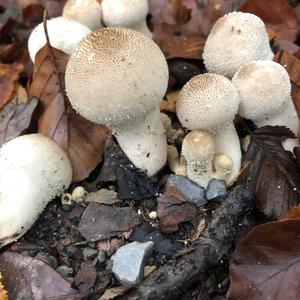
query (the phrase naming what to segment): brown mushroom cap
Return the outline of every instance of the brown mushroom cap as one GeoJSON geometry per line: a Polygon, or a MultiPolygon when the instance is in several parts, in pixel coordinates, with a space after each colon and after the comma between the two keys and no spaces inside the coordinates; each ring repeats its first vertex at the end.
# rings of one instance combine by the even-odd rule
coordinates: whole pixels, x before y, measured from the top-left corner
{"type": "Polygon", "coordinates": [[[146,114],[152,111],[157,107],[167,88],[168,80],[168,68],[164,55],[156,44],[150,39],[141,33],[127,28],[104,28],[90,34],[82,41],[71,56],[67,66],[65,79],[67,93],[72,105],[79,114],[94,122],[114,128],[124,126],[129,123],[134,124],[137,118],[143,119],[146,114]]]}

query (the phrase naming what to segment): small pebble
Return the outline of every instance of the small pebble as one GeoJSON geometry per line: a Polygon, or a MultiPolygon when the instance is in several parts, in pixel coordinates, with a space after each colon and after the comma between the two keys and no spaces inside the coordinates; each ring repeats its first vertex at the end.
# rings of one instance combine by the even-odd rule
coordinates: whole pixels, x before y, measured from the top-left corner
{"type": "Polygon", "coordinates": [[[47,254],[49,253],[44,252],[40,252],[34,257],[37,259],[44,262],[45,263],[50,266],[54,269],[58,268],[57,267],[57,262],[56,258],[51,255],[47,254]]]}
{"type": "Polygon", "coordinates": [[[149,218],[153,220],[157,219],[157,212],[155,211],[151,211],[149,214],[149,218]]]}
{"type": "Polygon", "coordinates": [[[71,268],[65,265],[61,265],[63,266],[58,266],[60,267],[56,268],[56,272],[57,272],[64,277],[69,277],[67,276],[72,275],[73,271],[73,268],[71,268]]]}
{"type": "Polygon", "coordinates": [[[224,200],[228,197],[228,193],[225,181],[221,180],[213,179],[209,182],[206,192],[206,197],[208,201],[220,202],[224,200]]]}
{"type": "Polygon", "coordinates": [[[95,258],[96,256],[97,258],[98,251],[95,249],[89,247],[85,247],[82,252],[82,254],[85,260],[91,260],[95,258]]]}
{"type": "Polygon", "coordinates": [[[106,262],[106,254],[104,250],[100,249],[98,251],[98,256],[97,254],[98,260],[98,261],[101,265],[102,264],[106,262]]]}

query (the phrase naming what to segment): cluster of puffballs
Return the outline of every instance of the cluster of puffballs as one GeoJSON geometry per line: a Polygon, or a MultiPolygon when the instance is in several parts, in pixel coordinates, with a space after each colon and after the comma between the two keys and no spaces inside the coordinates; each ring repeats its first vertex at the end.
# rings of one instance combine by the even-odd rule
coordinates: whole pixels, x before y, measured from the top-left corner
{"type": "MultiPolygon", "coordinates": [[[[167,90],[169,74],[166,59],[158,46],[152,41],[150,32],[146,24],[148,5],[146,0],[103,0],[100,6],[96,0],[68,0],[64,9],[63,16],[46,21],[50,43],[55,48],[70,54],[65,76],[66,91],[71,104],[78,114],[95,123],[104,125],[111,129],[119,144],[132,163],[150,176],[155,175],[166,164],[168,153],[172,152],[167,143],[167,137],[176,136],[169,120],[160,113],[159,104],[167,90]]],[[[284,68],[271,60],[273,56],[264,24],[259,18],[251,14],[233,12],[219,19],[214,26],[206,42],[203,55],[204,61],[209,73],[195,76],[181,90],[177,104],[177,116],[182,125],[191,131],[183,139],[181,156],[173,168],[205,188],[211,178],[218,178],[230,182],[239,172],[241,161],[240,143],[233,124],[234,117],[238,113],[243,117],[251,119],[257,126],[272,125],[285,125],[298,134],[298,120],[291,98],[289,77],[284,68]]],[[[0,225],[0,248],[23,235],[40,215],[47,203],[70,185],[72,177],[72,167],[66,154],[53,140],[38,134],[20,136],[6,144],[0,150],[0,225]],[[20,149],[24,149],[25,157],[16,155],[20,149]]],[[[35,61],[37,52],[46,44],[44,29],[41,23],[32,32],[28,44],[31,60],[35,61]]],[[[286,149],[290,149],[295,143],[285,144],[286,149]]]]}

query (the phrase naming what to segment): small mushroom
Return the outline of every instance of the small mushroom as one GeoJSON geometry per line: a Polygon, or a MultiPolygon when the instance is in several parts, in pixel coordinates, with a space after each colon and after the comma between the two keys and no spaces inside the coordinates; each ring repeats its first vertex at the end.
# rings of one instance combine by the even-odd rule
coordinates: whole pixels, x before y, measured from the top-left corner
{"type": "Polygon", "coordinates": [[[172,121],[170,117],[166,114],[164,113],[160,113],[161,120],[165,130],[166,130],[166,134],[168,142],[173,143],[177,140],[180,142],[182,142],[184,136],[184,132],[181,128],[177,129],[174,129],[172,125],[172,121]]]}
{"type": "Polygon", "coordinates": [[[177,175],[186,176],[187,176],[187,163],[184,157],[180,156],[177,149],[174,145],[168,145],[168,155],[167,159],[170,170],[177,175]]]}
{"type": "Polygon", "coordinates": [[[93,122],[107,126],[112,130],[121,147],[133,164],[151,176],[160,170],[166,162],[167,156],[167,145],[165,132],[160,118],[159,103],[166,91],[168,83],[168,68],[165,57],[157,45],[150,39],[139,32],[127,28],[107,27],[92,33],[82,41],[71,56],[68,63],[65,76],[66,88],[71,104],[79,114],[93,122]]]}
{"type": "Polygon", "coordinates": [[[229,180],[228,180],[232,171],[233,163],[232,159],[228,156],[224,154],[218,154],[220,155],[216,155],[213,160],[213,167],[215,171],[213,175],[213,177],[220,180],[224,180],[228,183],[229,180]]]}
{"type": "MultiPolygon", "coordinates": [[[[82,24],[76,21],[63,17],[57,17],[47,21],[47,28],[50,42],[51,46],[64,52],[68,54],[72,53],[81,39],[82,39],[92,31],[89,28],[82,24]]],[[[35,61],[35,57],[37,53],[46,43],[46,38],[43,23],[39,23],[33,30],[29,38],[28,43],[28,49],[30,57],[33,62],[35,61]]]]}
{"type": "Polygon", "coordinates": [[[102,27],[101,22],[101,7],[99,3],[95,0],[68,0],[65,5],[63,11],[63,17],[69,18],[74,20],[82,24],[83,24],[92,30],[98,29],[98,28],[102,27]]]}
{"type": "Polygon", "coordinates": [[[241,161],[241,152],[239,139],[236,132],[233,124],[233,120],[238,109],[239,99],[237,91],[231,82],[226,78],[220,75],[207,73],[193,77],[181,90],[177,104],[177,115],[182,125],[190,130],[195,130],[200,129],[205,131],[209,134],[213,136],[215,143],[216,153],[221,154],[225,154],[231,158],[233,162],[232,171],[228,179],[229,181],[237,175],[240,169],[241,161]]]}
{"type": "MultiPolygon", "coordinates": [[[[240,97],[239,114],[243,117],[251,120],[259,127],[270,125],[273,126],[279,125],[288,127],[298,136],[299,120],[291,96],[291,88],[290,79],[288,74],[284,67],[277,63],[272,61],[253,61],[241,68],[234,76],[232,81],[238,92],[240,97]]],[[[295,146],[299,146],[299,143],[297,139],[289,139],[283,142],[283,145],[286,150],[292,151],[295,146]]]]}
{"type": "Polygon", "coordinates": [[[146,17],[149,11],[148,2],[147,0],[102,0],[102,13],[103,21],[106,26],[113,27],[127,27],[143,33],[150,38],[153,36],[147,25],[146,21],[146,17]]]}
{"type": "Polygon", "coordinates": [[[274,55],[270,47],[268,36],[265,26],[262,20],[255,15],[248,13],[236,12],[232,12],[220,18],[214,25],[205,43],[203,54],[204,63],[209,72],[220,74],[230,78],[244,65],[254,60],[272,60],[274,55]]]}
{"type": "Polygon", "coordinates": [[[32,225],[36,220],[50,200],[59,195],[70,185],[72,177],[72,170],[70,162],[66,154],[54,141],[47,137],[37,134],[20,136],[4,144],[0,151],[0,248],[20,238],[32,225]]]}

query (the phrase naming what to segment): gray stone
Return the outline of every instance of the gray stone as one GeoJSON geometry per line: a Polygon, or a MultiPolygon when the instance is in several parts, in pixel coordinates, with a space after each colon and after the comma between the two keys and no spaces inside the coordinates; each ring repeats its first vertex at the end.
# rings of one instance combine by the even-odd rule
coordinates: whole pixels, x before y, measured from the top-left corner
{"type": "Polygon", "coordinates": [[[106,262],[106,254],[104,250],[100,249],[99,248],[97,257],[100,264],[102,264],[106,262]]]}
{"type": "Polygon", "coordinates": [[[193,182],[186,177],[172,174],[168,178],[166,185],[167,187],[171,187],[173,186],[175,187],[186,197],[187,201],[192,202],[199,206],[206,205],[207,201],[205,197],[205,189],[197,184],[193,182]]]}
{"type": "Polygon", "coordinates": [[[60,267],[56,268],[56,272],[57,272],[64,277],[68,277],[68,275],[72,275],[73,271],[73,268],[71,268],[65,265],[61,265],[63,266],[58,266],[60,267]]]}
{"type": "Polygon", "coordinates": [[[34,257],[37,259],[42,261],[54,269],[58,268],[57,267],[57,262],[56,258],[52,256],[45,252],[40,252],[34,257]]]}
{"type": "Polygon", "coordinates": [[[227,190],[225,181],[221,180],[213,179],[209,182],[206,192],[206,199],[209,201],[221,201],[225,200],[228,196],[228,192],[227,190]]]}
{"type": "Polygon", "coordinates": [[[95,258],[97,256],[98,252],[97,250],[89,247],[85,247],[82,252],[83,256],[85,260],[91,260],[95,258]]]}
{"type": "Polygon", "coordinates": [[[131,286],[137,284],[143,280],[144,272],[144,268],[150,256],[151,256],[154,244],[154,243],[150,241],[145,243],[134,242],[121,247],[117,250],[116,254],[112,257],[113,263],[113,268],[112,270],[117,279],[125,286],[131,286]]]}

